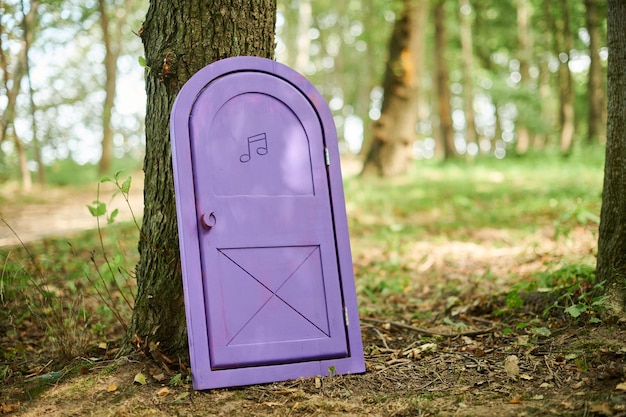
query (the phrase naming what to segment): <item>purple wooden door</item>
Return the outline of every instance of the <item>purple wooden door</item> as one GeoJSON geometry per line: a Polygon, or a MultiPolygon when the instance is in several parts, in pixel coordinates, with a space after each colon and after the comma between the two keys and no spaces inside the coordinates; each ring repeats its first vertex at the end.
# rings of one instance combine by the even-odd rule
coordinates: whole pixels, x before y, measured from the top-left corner
{"type": "Polygon", "coordinates": [[[215,369],[346,356],[348,352],[343,314],[328,181],[321,127],[315,111],[305,96],[284,80],[263,73],[235,73],[216,80],[198,96],[191,115],[191,138],[197,213],[200,225],[198,229],[207,307],[211,365],[215,369]]]}
{"type": "Polygon", "coordinates": [[[196,389],[243,385],[317,375],[356,373],[365,371],[336,136],[332,115],[322,97],[308,81],[288,67],[266,59],[250,57],[237,57],[219,61],[202,69],[184,85],[172,109],[171,134],[180,246],[193,382],[196,389]]]}

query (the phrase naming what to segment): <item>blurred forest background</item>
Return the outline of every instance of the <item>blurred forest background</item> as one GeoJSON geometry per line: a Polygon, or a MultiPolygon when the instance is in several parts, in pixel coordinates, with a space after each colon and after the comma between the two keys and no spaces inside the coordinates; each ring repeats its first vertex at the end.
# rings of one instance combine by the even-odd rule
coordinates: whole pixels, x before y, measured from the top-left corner
{"type": "MultiPolygon", "coordinates": [[[[343,153],[367,160],[374,174],[385,176],[405,173],[420,159],[511,158],[540,152],[567,155],[605,142],[606,108],[606,4],[598,0],[435,0],[428,1],[348,0],[278,0],[276,59],[296,69],[310,79],[324,95],[333,111],[343,153]],[[399,142],[394,152],[403,158],[381,155],[376,142],[399,142]],[[399,111],[391,104],[393,95],[399,95],[406,117],[392,118],[384,113],[399,111]],[[404,123],[410,125],[408,136],[383,130],[404,123]],[[394,76],[411,88],[403,90],[387,82],[394,76]]],[[[149,4],[144,0],[0,0],[0,181],[17,180],[26,191],[36,182],[58,184],[94,179],[120,165],[140,168],[144,145],[145,94],[143,76],[146,67],[139,33],[149,4]],[[80,168],[94,176],[76,174],[80,168]]]]}

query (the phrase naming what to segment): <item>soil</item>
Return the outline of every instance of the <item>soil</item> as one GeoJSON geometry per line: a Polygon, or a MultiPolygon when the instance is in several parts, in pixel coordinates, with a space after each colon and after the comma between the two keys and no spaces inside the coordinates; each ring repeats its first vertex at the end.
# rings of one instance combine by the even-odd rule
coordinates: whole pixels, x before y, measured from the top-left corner
{"type": "MultiPolygon", "coordinates": [[[[406,251],[404,269],[414,271],[414,281],[402,291],[381,291],[360,299],[361,324],[367,370],[364,374],[312,378],[246,387],[196,392],[191,387],[188,366],[161,354],[149,356],[140,349],[119,358],[119,329],[106,329],[105,342],[94,346],[84,355],[61,363],[32,324],[24,320],[10,333],[0,327],[0,347],[6,357],[0,359],[0,415],[39,416],[231,416],[551,416],[626,416],[626,322],[618,320],[595,320],[589,311],[576,320],[564,313],[543,314],[545,307],[552,304],[554,295],[541,292],[525,293],[523,307],[506,309],[505,290],[512,285],[511,277],[524,278],[548,264],[592,257],[596,238],[592,230],[574,227],[566,240],[554,242],[552,230],[541,230],[518,242],[500,230],[476,229],[473,243],[446,239],[416,242],[406,251]]],[[[95,192],[43,191],[32,204],[6,205],[17,198],[3,195],[3,216],[25,242],[48,235],[65,234],[93,226],[95,221],[84,206],[95,200],[95,192]]],[[[353,250],[356,275],[382,255],[379,248],[362,246],[356,241],[353,250]]],[[[0,228],[0,247],[17,243],[4,228],[0,228]]],[[[141,207],[140,187],[134,187],[131,207],[141,207]]],[[[101,190],[101,194],[109,196],[112,190],[101,190]]]]}

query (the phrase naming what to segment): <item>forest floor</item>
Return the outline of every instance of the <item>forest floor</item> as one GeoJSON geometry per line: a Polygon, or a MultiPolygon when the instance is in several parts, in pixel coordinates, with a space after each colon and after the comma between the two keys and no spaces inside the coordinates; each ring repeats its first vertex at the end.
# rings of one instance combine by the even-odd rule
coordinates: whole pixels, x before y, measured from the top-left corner
{"type": "MultiPolygon", "coordinates": [[[[245,387],[196,392],[191,387],[189,369],[182,361],[156,360],[140,352],[118,357],[123,330],[96,294],[87,291],[86,282],[64,285],[85,265],[93,264],[103,273],[94,247],[122,244],[128,255],[122,262],[133,266],[137,233],[132,224],[122,223],[101,231],[56,238],[33,236],[23,248],[10,243],[0,247],[0,262],[4,265],[0,279],[0,415],[45,416],[268,416],[626,416],[626,320],[604,318],[600,285],[592,280],[598,225],[592,222],[573,222],[560,237],[551,221],[523,231],[480,225],[470,227],[461,235],[453,231],[430,233],[427,228],[446,213],[432,210],[419,213],[425,231],[398,238],[401,226],[348,201],[348,213],[351,220],[353,254],[366,366],[365,374],[310,378],[245,387]],[[37,270],[46,269],[45,282],[30,278],[29,285],[43,285],[45,292],[63,300],[80,298],[80,305],[66,306],[61,320],[50,319],[58,305],[27,296],[25,287],[18,291],[8,283],[28,269],[31,261],[37,270]],[[59,352],[64,338],[83,348],[75,352],[65,345],[65,359],[59,352]],[[391,227],[383,242],[374,227],[385,222],[391,227]],[[55,332],[51,322],[65,330],[55,332]]],[[[52,208],[77,199],[81,192],[57,190],[57,197],[24,202],[5,196],[2,205],[11,200],[11,208],[3,212],[5,221],[14,222],[7,213],[33,213],[33,218],[19,216],[25,224],[49,216],[52,208]]],[[[88,200],[74,207],[81,210],[95,199],[85,194],[88,200]]],[[[118,300],[123,289],[114,287],[112,298],[118,300]]],[[[130,293],[134,288],[132,281],[123,281],[130,293]]]]}

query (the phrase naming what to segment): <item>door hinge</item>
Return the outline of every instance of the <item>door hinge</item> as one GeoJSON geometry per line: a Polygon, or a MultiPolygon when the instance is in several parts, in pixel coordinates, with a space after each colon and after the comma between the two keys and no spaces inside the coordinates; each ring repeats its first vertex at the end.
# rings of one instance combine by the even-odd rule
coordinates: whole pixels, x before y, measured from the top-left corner
{"type": "Polygon", "coordinates": [[[325,160],[326,166],[330,166],[330,156],[328,148],[325,147],[324,150],[325,160]]]}
{"type": "Polygon", "coordinates": [[[347,328],[349,326],[349,322],[348,311],[347,307],[344,306],[344,312],[345,324],[347,328]]]}

